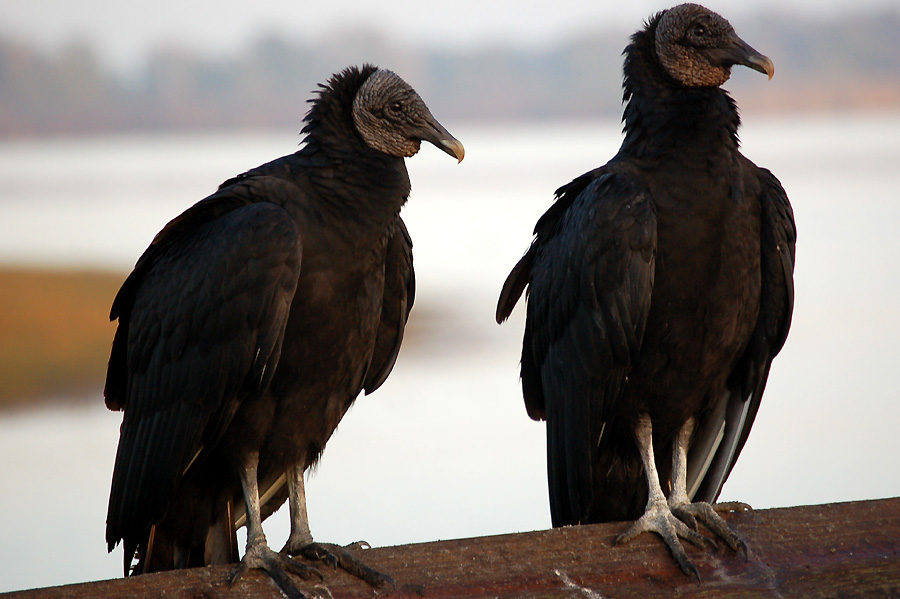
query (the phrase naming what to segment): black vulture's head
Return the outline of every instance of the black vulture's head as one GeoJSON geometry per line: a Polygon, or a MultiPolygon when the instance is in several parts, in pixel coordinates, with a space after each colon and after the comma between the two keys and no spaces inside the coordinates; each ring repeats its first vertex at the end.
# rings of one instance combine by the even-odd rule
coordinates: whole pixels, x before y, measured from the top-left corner
{"type": "Polygon", "coordinates": [[[774,74],[774,66],[771,60],[758,52],[737,36],[733,28],[726,19],[700,5],[687,3],[672,8],[659,14],[655,34],[655,47],[660,63],[670,76],[685,86],[697,87],[722,85],[730,76],[731,66],[743,65],[768,75],[770,80],[774,74]]]}
{"type": "Polygon", "coordinates": [[[388,70],[377,69],[364,81],[357,92],[353,102],[352,114],[355,127],[367,145],[379,151],[398,157],[410,157],[417,153],[422,141],[428,141],[438,148],[462,161],[464,157],[464,147],[432,115],[428,107],[414,89],[396,74],[388,70]]]}

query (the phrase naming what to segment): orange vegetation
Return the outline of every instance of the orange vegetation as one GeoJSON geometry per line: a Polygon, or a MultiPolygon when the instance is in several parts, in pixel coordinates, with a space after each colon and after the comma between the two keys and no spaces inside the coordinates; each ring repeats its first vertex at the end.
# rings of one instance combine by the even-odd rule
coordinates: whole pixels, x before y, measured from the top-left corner
{"type": "Polygon", "coordinates": [[[108,320],[109,307],[125,275],[100,272],[32,269],[0,267],[0,407],[24,403],[28,400],[54,396],[70,396],[102,387],[109,349],[116,326],[108,320]]]}

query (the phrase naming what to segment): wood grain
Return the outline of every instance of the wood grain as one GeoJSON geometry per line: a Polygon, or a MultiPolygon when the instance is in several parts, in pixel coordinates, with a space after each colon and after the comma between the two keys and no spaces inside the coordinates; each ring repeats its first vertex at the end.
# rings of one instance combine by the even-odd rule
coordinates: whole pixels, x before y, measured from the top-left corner
{"type": "MultiPolygon", "coordinates": [[[[319,585],[297,583],[310,596],[328,597],[325,586],[334,598],[549,598],[618,599],[660,597],[713,598],[801,597],[820,598],[900,598],[900,498],[763,510],[725,516],[743,536],[750,549],[746,563],[725,547],[706,552],[688,545],[688,554],[701,571],[702,583],[684,576],[659,540],[648,533],[623,546],[612,546],[612,540],[625,527],[621,522],[496,536],[371,549],[360,552],[368,564],[394,576],[398,588],[376,590],[342,572],[323,569],[325,581],[319,585]]],[[[220,566],[3,594],[3,599],[64,599],[138,597],[158,599],[279,598],[281,594],[267,576],[253,571],[231,588],[226,582],[230,567],[220,566]]]]}

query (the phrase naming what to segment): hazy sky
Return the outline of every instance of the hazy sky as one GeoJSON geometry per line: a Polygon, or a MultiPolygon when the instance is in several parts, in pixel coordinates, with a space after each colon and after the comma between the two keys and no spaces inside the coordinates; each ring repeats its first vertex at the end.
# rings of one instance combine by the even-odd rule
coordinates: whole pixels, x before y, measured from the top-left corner
{"type": "MultiPolygon", "coordinates": [[[[338,30],[351,31],[366,26],[382,34],[398,36],[405,41],[424,41],[457,46],[488,43],[494,40],[541,44],[558,39],[561,34],[609,24],[636,27],[649,15],[672,4],[663,0],[634,0],[627,2],[608,2],[593,0],[557,0],[540,2],[532,0],[456,0],[452,1],[386,0],[365,3],[358,0],[254,0],[250,2],[230,0],[82,0],[73,3],[60,0],[3,1],[0,5],[0,34],[10,35],[52,49],[74,40],[88,41],[102,53],[105,62],[127,66],[144,55],[148,48],[174,42],[185,47],[212,52],[233,51],[267,31],[311,38],[338,30]]],[[[757,0],[751,4],[743,0],[711,0],[704,3],[739,25],[739,20],[773,8],[799,13],[846,13],[880,7],[897,6],[897,0],[757,0]]]]}

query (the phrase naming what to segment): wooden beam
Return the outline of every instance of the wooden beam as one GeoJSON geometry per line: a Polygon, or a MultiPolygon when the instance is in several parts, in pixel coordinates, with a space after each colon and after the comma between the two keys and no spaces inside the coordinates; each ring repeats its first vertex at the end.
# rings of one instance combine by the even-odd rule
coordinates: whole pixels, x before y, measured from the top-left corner
{"type": "MultiPolygon", "coordinates": [[[[675,596],[689,598],[829,597],[878,598],[900,597],[900,498],[764,510],[725,516],[746,540],[750,552],[746,563],[725,547],[705,552],[689,545],[686,550],[701,572],[700,584],[680,571],[657,536],[646,534],[623,546],[612,546],[612,540],[625,527],[621,522],[478,538],[361,550],[361,556],[370,565],[392,575],[398,584],[395,590],[375,590],[342,572],[321,568],[326,579],[320,584],[297,583],[310,596],[353,599],[386,596],[397,598],[548,598],[619,599],[675,596]]],[[[218,566],[4,594],[2,599],[101,599],[127,597],[155,599],[280,598],[280,592],[264,574],[252,571],[232,588],[225,582],[231,567],[218,566]]]]}

